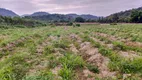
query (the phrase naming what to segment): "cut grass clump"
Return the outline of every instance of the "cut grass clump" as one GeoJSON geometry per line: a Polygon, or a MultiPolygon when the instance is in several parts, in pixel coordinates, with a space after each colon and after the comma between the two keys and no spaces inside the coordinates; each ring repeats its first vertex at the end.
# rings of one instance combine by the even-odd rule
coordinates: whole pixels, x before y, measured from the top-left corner
{"type": "Polygon", "coordinates": [[[89,64],[86,65],[88,69],[94,73],[99,73],[99,70],[97,66],[89,64]]]}
{"type": "Polygon", "coordinates": [[[65,67],[61,69],[58,74],[60,74],[58,75],[62,77],[62,80],[74,80],[74,75],[75,77],[73,70],[69,68],[65,67]]]}
{"type": "Polygon", "coordinates": [[[70,42],[66,40],[61,40],[59,41],[54,43],[54,47],[56,48],[60,48],[64,49],[69,48],[70,42]]]}
{"type": "Polygon", "coordinates": [[[121,71],[119,72],[127,74],[132,73],[141,73],[142,71],[142,66],[141,62],[142,64],[142,59],[138,58],[136,59],[132,60],[134,61],[128,60],[123,59],[119,61],[112,61],[109,63],[109,67],[111,71],[121,71]]]}
{"type": "Polygon", "coordinates": [[[24,45],[24,42],[19,42],[21,43],[16,44],[16,47],[24,47],[25,43],[24,45]]]}
{"type": "Polygon", "coordinates": [[[111,51],[110,50],[103,47],[102,47],[98,49],[100,50],[99,51],[102,55],[106,56],[110,56],[111,55],[111,51]]]}
{"type": "Polygon", "coordinates": [[[127,50],[127,46],[123,45],[125,44],[121,42],[113,42],[114,48],[114,49],[119,50],[127,51],[125,50],[127,50]]]}
{"type": "Polygon", "coordinates": [[[94,43],[94,40],[89,37],[90,36],[84,35],[86,36],[82,36],[83,40],[84,43],[85,41],[88,42],[94,43]]]}
{"type": "Polygon", "coordinates": [[[55,80],[55,76],[51,71],[47,71],[43,73],[41,73],[38,75],[34,75],[28,76],[30,75],[25,76],[22,80],[55,80]]]}
{"type": "Polygon", "coordinates": [[[55,56],[51,56],[48,60],[49,61],[48,66],[48,67],[52,69],[53,68],[55,68],[58,64],[59,66],[60,61],[59,63],[58,59],[55,58],[55,56]]]}
{"type": "Polygon", "coordinates": [[[132,61],[129,60],[129,61],[122,62],[120,65],[120,68],[121,72],[126,73],[133,73],[142,72],[142,59],[141,58],[137,58],[132,61]]]}
{"type": "Polygon", "coordinates": [[[49,45],[47,46],[46,46],[44,50],[44,54],[50,54],[56,52],[54,50],[54,46],[50,45],[49,45]]]}
{"type": "Polygon", "coordinates": [[[37,33],[32,36],[34,37],[40,38],[43,37],[39,34],[37,33]]]}
{"type": "Polygon", "coordinates": [[[68,54],[68,52],[65,56],[59,59],[61,64],[63,64],[63,65],[68,67],[66,68],[77,69],[75,68],[80,68],[84,67],[85,63],[83,59],[82,58],[82,57],[72,54],[68,54]]]}
{"type": "Polygon", "coordinates": [[[121,42],[113,42],[114,48],[114,50],[121,50],[125,51],[132,50],[138,52],[142,52],[142,49],[138,47],[128,46],[121,42]]]}
{"type": "Polygon", "coordinates": [[[83,36],[85,37],[82,37],[84,42],[87,41],[87,42],[91,42],[91,45],[92,43],[94,47],[100,48],[101,46],[101,44],[97,42],[94,41],[96,40],[94,40],[88,36],[83,36]]]}
{"type": "Polygon", "coordinates": [[[4,42],[0,43],[2,47],[6,46],[7,44],[7,42],[4,42]]]}

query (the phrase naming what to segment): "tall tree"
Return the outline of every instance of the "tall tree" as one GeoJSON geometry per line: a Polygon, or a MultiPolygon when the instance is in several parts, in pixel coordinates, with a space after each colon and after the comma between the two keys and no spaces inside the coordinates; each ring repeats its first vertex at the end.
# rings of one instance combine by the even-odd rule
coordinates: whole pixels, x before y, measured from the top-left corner
{"type": "Polygon", "coordinates": [[[133,12],[132,10],[131,18],[131,22],[138,23],[142,23],[142,11],[134,10],[133,12]]]}
{"type": "Polygon", "coordinates": [[[86,20],[81,17],[77,17],[75,20],[75,22],[86,22],[84,21],[86,20]]]}

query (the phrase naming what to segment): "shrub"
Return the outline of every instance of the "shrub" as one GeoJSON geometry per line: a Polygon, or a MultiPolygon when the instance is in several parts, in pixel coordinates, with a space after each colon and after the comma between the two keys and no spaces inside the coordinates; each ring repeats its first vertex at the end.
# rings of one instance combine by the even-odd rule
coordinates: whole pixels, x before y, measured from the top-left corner
{"type": "Polygon", "coordinates": [[[117,25],[117,23],[110,23],[110,25],[117,25]]]}
{"type": "Polygon", "coordinates": [[[72,22],[68,22],[67,25],[68,26],[72,26],[74,24],[72,22]]]}
{"type": "Polygon", "coordinates": [[[15,27],[21,28],[25,28],[27,26],[21,25],[16,25],[15,27]]]}
{"type": "Polygon", "coordinates": [[[76,24],[77,28],[78,27],[82,26],[80,24],[76,24]]]}
{"type": "Polygon", "coordinates": [[[77,17],[75,20],[75,22],[85,22],[85,19],[81,17],[77,17]]]}
{"type": "Polygon", "coordinates": [[[0,29],[7,29],[10,28],[6,25],[0,25],[0,29]]]}

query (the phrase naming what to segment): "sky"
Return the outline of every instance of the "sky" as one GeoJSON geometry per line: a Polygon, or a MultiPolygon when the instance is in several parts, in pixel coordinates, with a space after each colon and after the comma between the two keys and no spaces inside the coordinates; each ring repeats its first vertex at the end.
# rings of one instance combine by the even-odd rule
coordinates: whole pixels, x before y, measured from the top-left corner
{"type": "Polygon", "coordinates": [[[1,8],[5,8],[13,11],[20,15],[27,14],[32,14],[33,12],[42,11],[48,12],[51,13],[55,13],[66,14],[70,13],[85,14],[90,14],[98,16],[107,16],[113,13],[122,11],[134,8],[142,7],[142,0],[0,0],[0,6],[1,8]]]}

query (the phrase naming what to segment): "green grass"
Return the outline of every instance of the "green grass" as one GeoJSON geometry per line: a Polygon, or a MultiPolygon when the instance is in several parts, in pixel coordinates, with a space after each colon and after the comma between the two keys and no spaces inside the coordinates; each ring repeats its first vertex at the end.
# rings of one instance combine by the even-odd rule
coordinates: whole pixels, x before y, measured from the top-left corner
{"type": "Polygon", "coordinates": [[[37,75],[31,75],[29,76],[30,75],[25,76],[22,80],[55,80],[55,75],[50,71],[46,71],[48,72],[41,73],[37,75]]]}
{"type": "Polygon", "coordinates": [[[72,69],[65,67],[59,71],[59,76],[63,77],[62,78],[62,80],[73,80],[74,78],[74,73],[72,69]]]}
{"type": "Polygon", "coordinates": [[[99,70],[97,66],[89,64],[86,65],[88,69],[94,73],[99,73],[99,70]]]}
{"type": "MultiPolygon", "coordinates": [[[[111,36],[120,37],[125,40],[128,39],[133,42],[142,42],[142,29],[141,24],[125,24],[109,25],[81,24],[81,26],[80,27],[76,27],[68,26],[66,31],[63,26],[55,27],[47,26],[47,27],[25,28],[15,28],[17,27],[9,28],[1,28],[0,31],[0,48],[2,48],[6,47],[9,43],[14,42],[22,38],[26,38],[26,40],[22,42],[18,43],[14,46],[12,51],[6,50],[0,51],[0,80],[76,80],[77,75],[76,74],[77,71],[81,71],[86,68],[87,68],[92,72],[95,74],[99,74],[99,70],[97,66],[93,65],[82,58],[82,55],[78,54],[76,54],[70,50],[70,44],[74,44],[77,50],[81,53],[80,49],[80,45],[84,42],[90,42],[92,46],[92,48],[98,48],[100,54],[110,59],[108,66],[109,70],[118,72],[117,76],[114,80],[118,80],[123,78],[123,74],[131,74],[133,75],[125,80],[140,80],[142,71],[142,59],[141,57],[132,59],[122,57],[119,53],[119,51],[124,51],[126,52],[133,51],[140,54],[142,53],[142,49],[139,47],[127,46],[124,42],[118,41],[120,40],[114,41],[110,40],[109,38],[94,34],[97,32],[99,33],[103,33],[111,36]],[[49,44],[43,47],[43,54],[40,54],[36,53],[37,47],[46,41],[47,39],[49,44]],[[75,34],[79,36],[82,40],[81,44],[77,41],[73,41],[68,37],[72,34],[75,34]],[[61,69],[59,70],[57,75],[56,75],[51,71],[55,68],[59,66],[61,66],[61,69]],[[104,43],[103,45],[92,38],[91,37],[98,38],[101,42],[105,42],[104,43]],[[113,44],[113,48],[112,49],[107,47],[107,44],[113,44]],[[49,39],[51,37],[55,37],[55,39],[49,39]],[[32,70],[35,72],[30,72],[30,70],[32,70]],[[56,54],[59,53],[60,55],[56,54]]],[[[92,76],[93,78],[97,80],[113,80],[112,78],[99,78],[92,76]]]]}
{"type": "Polygon", "coordinates": [[[62,65],[68,67],[66,68],[74,69],[79,68],[83,68],[85,64],[84,59],[83,61],[82,57],[72,54],[68,53],[66,53],[65,56],[60,58],[59,61],[62,63],[60,64],[64,64],[62,65]]]}

